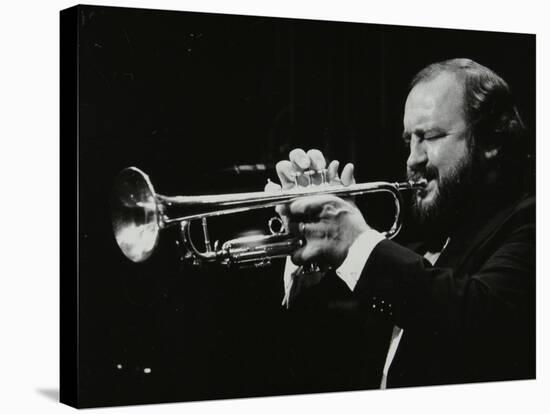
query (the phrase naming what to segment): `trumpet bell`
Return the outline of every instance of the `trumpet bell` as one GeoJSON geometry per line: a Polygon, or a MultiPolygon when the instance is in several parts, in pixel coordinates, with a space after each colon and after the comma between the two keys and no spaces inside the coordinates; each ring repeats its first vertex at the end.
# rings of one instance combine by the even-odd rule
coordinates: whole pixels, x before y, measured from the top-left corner
{"type": "Polygon", "coordinates": [[[134,262],[141,262],[149,258],[157,244],[160,230],[159,212],[156,200],[156,194],[149,178],[144,172],[134,167],[130,167],[121,171],[115,181],[111,200],[112,220],[112,225],[115,238],[118,245],[126,257],[134,262]]]}

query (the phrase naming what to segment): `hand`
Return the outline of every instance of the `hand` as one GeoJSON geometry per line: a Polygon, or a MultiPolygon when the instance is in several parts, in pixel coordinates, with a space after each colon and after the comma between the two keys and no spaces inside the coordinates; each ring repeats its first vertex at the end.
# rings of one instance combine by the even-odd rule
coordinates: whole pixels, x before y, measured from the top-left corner
{"type": "Polygon", "coordinates": [[[297,228],[299,232],[306,241],[305,246],[297,250],[292,256],[292,260],[295,264],[300,265],[313,262],[338,268],[345,259],[352,244],[368,227],[362,215],[355,205],[333,195],[320,195],[301,198],[290,204],[288,215],[288,228],[297,228]]]}
{"type": "MultiPolygon", "coordinates": [[[[298,265],[313,262],[319,264],[337,267],[344,261],[350,247],[359,235],[369,228],[364,218],[353,202],[347,201],[331,195],[317,195],[319,196],[303,197],[289,205],[279,206],[276,209],[290,233],[300,234],[306,241],[305,245],[292,255],[293,262],[298,265]]],[[[306,153],[300,149],[294,149],[289,156],[289,160],[281,161],[277,164],[277,172],[283,189],[293,188],[298,180],[298,185],[304,185],[309,181],[301,174],[295,179],[295,173],[302,174],[304,171],[325,169],[326,163],[323,154],[318,150],[313,149],[306,153]]],[[[355,183],[353,172],[354,168],[353,164],[347,164],[344,168],[340,179],[338,173],[339,161],[332,161],[327,170],[327,180],[330,185],[349,185],[355,183]]],[[[280,190],[281,186],[271,182],[266,185],[266,191],[273,191],[280,190]]],[[[312,179],[316,184],[321,182],[320,174],[313,174],[312,179]]]]}
{"type": "MultiPolygon", "coordinates": [[[[313,148],[306,153],[303,149],[293,149],[289,155],[289,160],[284,160],[277,163],[276,167],[277,173],[283,189],[289,189],[295,187],[295,180],[299,185],[304,186],[308,184],[308,179],[302,174],[308,170],[317,171],[327,168],[327,180],[330,185],[337,186],[342,185],[347,186],[355,183],[353,172],[354,168],[353,164],[349,163],[343,169],[341,179],[338,174],[339,161],[333,160],[326,168],[326,161],[321,151],[313,148]],[[296,180],[295,175],[298,175],[296,180]]],[[[321,176],[318,174],[312,174],[312,183],[317,184],[321,183],[321,176]]]]}

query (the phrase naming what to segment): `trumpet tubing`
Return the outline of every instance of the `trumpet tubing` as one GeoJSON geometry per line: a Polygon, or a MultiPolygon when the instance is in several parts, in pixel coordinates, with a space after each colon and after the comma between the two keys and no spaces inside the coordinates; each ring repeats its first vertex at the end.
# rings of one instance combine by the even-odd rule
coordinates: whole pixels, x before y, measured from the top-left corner
{"type": "Polygon", "coordinates": [[[387,192],[393,196],[395,211],[394,223],[384,235],[389,238],[395,237],[401,227],[401,191],[423,189],[426,184],[425,180],[414,182],[389,183],[384,181],[354,184],[346,187],[329,185],[326,181],[326,171],[319,171],[322,180],[320,184],[311,184],[306,187],[296,186],[292,189],[275,192],[251,192],[215,195],[191,196],[169,196],[157,194],[148,176],[137,167],[129,167],[120,172],[115,182],[112,198],[112,222],[115,238],[124,255],[134,262],[140,262],[150,257],[158,241],[160,230],[173,225],[180,225],[187,256],[196,264],[207,262],[217,262],[228,265],[235,264],[262,266],[269,263],[272,258],[288,256],[303,244],[303,240],[292,235],[279,231],[272,230],[272,235],[248,237],[228,241],[220,247],[216,244],[213,249],[210,244],[206,219],[210,217],[231,214],[290,203],[299,198],[318,195],[332,195],[346,197],[372,193],[387,192]],[[195,247],[191,237],[190,222],[201,219],[206,249],[203,253],[195,247]]]}

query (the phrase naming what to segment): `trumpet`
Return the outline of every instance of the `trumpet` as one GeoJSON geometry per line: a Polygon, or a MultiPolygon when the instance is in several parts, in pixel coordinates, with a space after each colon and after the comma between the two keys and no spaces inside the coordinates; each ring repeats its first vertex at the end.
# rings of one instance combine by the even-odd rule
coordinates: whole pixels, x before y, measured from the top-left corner
{"type": "Polygon", "coordinates": [[[394,238],[398,234],[402,226],[401,210],[402,200],[401,192],[422,189],[426,186],[426,180],[392,183],[380,181],[342,186],[328,185],[326,178],[326,170],[304,172],[309,179],[309,186],[295,186],[291,189],[274,192],[251,192],[215,195],[189,196],[167,196],[156,193],[148,175],[136,167],[128,167],[119,173],[114,184],[111,202],[113,231],[117,243],[124,255],[133,262],[142,262],[150,257],[158,243],[160,231],[171,226],[180,225],[184,251],[184,258],[191,260],[196,265],[213,262],[225,265],[250,266],[261,267],[270,264],[272,259],[286,257],[304,245],[305,241],[300,237],[287,233],[279,217],[275,217],[269,220],[270,235],[249,236],[228,240],[220,246],[218,241],[211,245],[208,228],[207,219],[211,217],[237,213],[291,203],[298,198],[326,194],[348,197],[371,193],[387,192],[393,196],[395,212],[393,225],[383,234],[388,238],[394,238]],[[201,251],[196,247],[191,236],[191,222],[201,220],[205,250],[201,251]],[[316,172],[321,178],[321,184],[314,184],[311,177],[316,172]]]}

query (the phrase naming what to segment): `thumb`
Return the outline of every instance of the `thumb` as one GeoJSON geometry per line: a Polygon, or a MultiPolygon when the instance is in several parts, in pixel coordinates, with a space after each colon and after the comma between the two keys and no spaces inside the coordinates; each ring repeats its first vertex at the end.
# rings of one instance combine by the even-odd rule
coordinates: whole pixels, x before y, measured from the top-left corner
{"type": "Polygon", "coordinates": [[[265,192],[276,192],[281,190],[281,186],[280,185],[273,182],[269,179],[268,179],[264,189],[265,192]]]}

